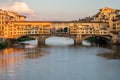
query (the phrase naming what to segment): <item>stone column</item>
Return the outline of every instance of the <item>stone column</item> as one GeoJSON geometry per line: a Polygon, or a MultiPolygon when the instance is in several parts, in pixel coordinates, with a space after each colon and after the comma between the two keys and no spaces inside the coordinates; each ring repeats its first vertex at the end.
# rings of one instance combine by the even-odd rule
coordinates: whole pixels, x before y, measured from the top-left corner
{"type": "Polygon", "coordinates": [[[82,42],[82,35],[81,34],[77,34],[76,37],[76,42],[74,43],[81,44],[82,42]]]}
{"type": "Polygon", "coordinates": [[[120,39],[118,35],[113,35],[112,38],[112,42],[111,40],[112,44],[117,44],[115,45],[120,44],[120,39]]]}
{"type": "Polygon", "coordinates": [[[38,44],[43,44],[44,46],[45,43],[45,39],[44,35],[39,35],[38,40],[38,44]]]}
{"type": "Polygon", "coordinates": [[[38,44],[46,45],[45,44],[45,39],[49,37],[51,35],[39,35],[38,40],[38,44]]]}

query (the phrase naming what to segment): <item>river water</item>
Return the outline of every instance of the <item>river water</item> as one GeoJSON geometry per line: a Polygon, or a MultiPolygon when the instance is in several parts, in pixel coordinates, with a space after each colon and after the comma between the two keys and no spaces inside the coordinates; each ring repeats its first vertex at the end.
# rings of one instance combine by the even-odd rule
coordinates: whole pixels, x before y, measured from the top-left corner
{"type": "MultiPolygon", "coordinates": [[[[101,47],[87,47],[78,45],[64,46],[40,46],[40,44],[38,48],[38,46],[33,48],[26,48],[22,46],[17,47],[13,47],[5,49],[0,51],[0,80],[120,80],[120,60],[118,59],[107,58],[97,55],[100,54],[106,53],[107,54],[115,52],[113,51],[118,51],[120,50],[119,47],[110,48],[110,47],[105,48],[101,47]]],[[[108,56],[111,57],[113,57],[113,55],[108,56]]]]}

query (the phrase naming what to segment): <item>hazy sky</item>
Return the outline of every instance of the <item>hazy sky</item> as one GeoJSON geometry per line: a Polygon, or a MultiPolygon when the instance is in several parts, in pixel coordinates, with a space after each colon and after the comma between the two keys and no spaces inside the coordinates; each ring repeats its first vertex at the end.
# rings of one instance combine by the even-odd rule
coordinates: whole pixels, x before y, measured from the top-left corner
{"type": "Polygon", "coordinates": [[[120,0],[0,0],[0,7],[5,9],[9,9],[20,13],[25,15],[28,16],[28,19],[33,20],[73,20],[84,17],[89,16],[91,16],[95,14],[99,11],[99,9],[107,6],[108,7],[114,8],[116,9],[120,9],[120,0]]]}

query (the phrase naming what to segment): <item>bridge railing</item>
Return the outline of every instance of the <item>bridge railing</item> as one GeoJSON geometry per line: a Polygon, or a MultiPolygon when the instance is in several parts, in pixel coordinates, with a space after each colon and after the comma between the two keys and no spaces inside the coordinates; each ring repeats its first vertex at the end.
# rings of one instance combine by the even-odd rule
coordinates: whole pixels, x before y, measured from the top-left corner
{"type": "Polygon", "coordinates": [[[55,32],[50,34],[53,36],[69,36],[71,34],[68,32],[55,32]]]}

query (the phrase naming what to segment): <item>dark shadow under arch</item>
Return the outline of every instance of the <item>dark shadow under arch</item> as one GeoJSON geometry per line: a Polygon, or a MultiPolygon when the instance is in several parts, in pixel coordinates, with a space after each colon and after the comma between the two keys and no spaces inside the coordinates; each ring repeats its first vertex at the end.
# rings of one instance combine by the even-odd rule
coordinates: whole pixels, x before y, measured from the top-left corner
{"type": "Polygon", "coordinates": [[[92,36],[86,36],[81,40],[86,40],[92,43],[101,44],[106,44],[110,43],[111,39],[112,38],[105,36],[101,36],[96,35],[92,36]]]}

